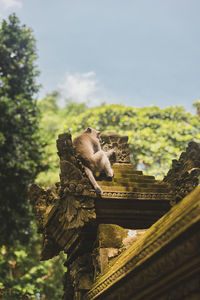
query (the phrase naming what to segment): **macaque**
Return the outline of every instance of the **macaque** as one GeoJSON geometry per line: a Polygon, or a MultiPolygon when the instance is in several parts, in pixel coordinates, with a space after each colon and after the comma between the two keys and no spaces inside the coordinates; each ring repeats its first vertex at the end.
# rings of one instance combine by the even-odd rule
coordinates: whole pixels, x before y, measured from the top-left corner
{"type": "Polygon", "coordinates": [[[113,171],[110,164],[109,157],[113,154],[114,150],[114,149],[109,150],[108,152],[104,152],[101,148],[99,136],[100,132],[92,128],[88,127],[82,134],[73,139],[73,145],[76,151],[77,155],[79,155],[80,156],[84,166],[87,175],[95,190],[98,194],[102,194],[103,192],[101,188],[96,181],[93,175],[97,172],[103,172],[109,177],[113,177],[113,171]]]}

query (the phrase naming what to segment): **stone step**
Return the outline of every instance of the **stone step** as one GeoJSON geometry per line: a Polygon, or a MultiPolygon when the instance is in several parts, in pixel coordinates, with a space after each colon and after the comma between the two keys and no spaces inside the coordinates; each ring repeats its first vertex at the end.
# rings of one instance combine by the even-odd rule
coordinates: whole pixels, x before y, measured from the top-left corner
{"type": "MultiPolygon", "coordinates": [[[[161,184],[149,182],[147,183],[141,182],[141,183],[136,182],[128,183],[127,182],[122,184],[119,186],[124,186],[127,187],[125,186],[140,188],[155,188],[168,189],[168,185],[166,184],[161,184]]],[[[97,182],[101,185],[110,187],[111,186],[118,186],[120,185],[117,182],[113,181],[106,181],[102,180],[104,181],[99,181],[97,182]]]]}
{"type": "Polygon", "coordinates": [[[141,173],[132,172],[126,173],[128,172],[124,173],[120,172],[115,172],[114,170],[114,177],[119,178],[117,177],[122,177],[127,178],[135,176],[140,176],[141,177],[146,176],[148,175],[139,174],[141,173]]]}
{"type": "MultiPolygon", "coordinates": [[[[148,176],[148,178],[154,179],[154,176],[152,176],[144,175],[138,171],[126,173],[125,171],[125,173],[121,172],[115,172],[114,170],[114,178],[133,178],[131,179],[140,178],[144,178],[142,177],[146,178],[146,176],[148,176]]],[[[100,180],[104,180],[102,179],[106,178],[106,176],[103,172],[102,174],[97,172],[95,175],[96,178],[100,180]]]]}
{"type": "Polygon", "coordinates": [[[112,166],[113,169],[134,169],[135,170],[134,166],[132,164],[128,163],[114,163],[112,166]]]}
{"type": "Polygon", "coordinates": [[[137,182],[138,179],[141,182],[147,180],[151,181],[149,182],[154,182],[156,181],[154,176],[150,176],[144,175],[146,176],[142,175],[144,176],[138,175],[133,175],[128,177],[122,176],[124,177],[116,177],[114,174],[113,180],[117,182],[123,183],[124,181],[124,183],[129,182],[135,182],[133,181],[137,182]]]}
{"type": "Polygon", "coordinates": [[[125,170],[121,169],[123,170],[119,169],[121,170],[117,169],[118,170],[113,169],[114,173],[117,174],[123,174],[121,175],[129,174],[127,175],[132,174],[139,175],[143,175],[143,172],[138,170],[132,169],[127,169],[129,170],[123,169],[125,170]]]}
{"type": "Polygon", "coordinates": [[[101,187],[103,191],[108,191],[106,192],[113,191],[131,192],[152,193],[169,193],[169,189],[165,189],[157,187],[145,188],[138,188],[131,186],[104,186],[100,184],[101,187]]]}
{"type": "MultiPolygon", "coordinates": [[[[118,174],[114,173],[112,180],[118,181],[122,182],[121,181],[131,182],[134,181],[143,182],[141,181],[147,182],[145,181],[154,182],[156,181],[154,176],[145,175],[133,174],[118,174]]],[[[102,174],[100,175],[96,174],[96,180],[109,180],[109,178],[105,176],[107,175],[102,174]]]]}
{"type": "Polygon", "coordinates": [[[128,164],[123,164],[117,163],[119,164],[113,164],[112,167],[113,171],[117,173],[119,172],[120,173],[129,173],[138,174],[142,175],[144,173],[141,171],[137,170],[132,166],[134,165],[128,164]]]}
{"type": "Polygon", "coordinates": [[[108,183],[112,185],[113,184],[126,184],[131,185],[135,183],[154,184],[155,184],[158,182],[154,179],[148,179],[141,177],[136,177],[134,178],[133,178],[129,180],[119,179],[117,178],[110,180],[106,178],[97,178],[95,179],[99,182],[103,182],[108,183]]]}

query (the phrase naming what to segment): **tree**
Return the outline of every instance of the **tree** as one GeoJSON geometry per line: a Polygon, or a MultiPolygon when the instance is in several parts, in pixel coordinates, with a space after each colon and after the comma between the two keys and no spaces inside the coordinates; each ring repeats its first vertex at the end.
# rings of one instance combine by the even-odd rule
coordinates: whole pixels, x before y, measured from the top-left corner
{"type": "Polygon", "coordinates": [[[6,300],[38,299],[42,300],[61,299],[63,294],[62,279],[65,270],[64,263],[66,259],[65,255],[62,253],[58,256],[48,261],[40,262],[40,253],[41,249],[40,245],[42,242],[38,239],[36,233],[31,237],[27,248],[19,242],[16,242],[14,247],[6,247],[5,245],[0,248],[0,300],[3,293],[3,299],[6,300]]]}
{"type": "Polygon", "coordinates": [[[98,107],[91,108],[80,114],[78,118],[74,117],[66,120],[65,126],[65,130],[70,129],[72,134],[77,134],[89,126],[101,131],[110,131],[129,136],[129,142],[132,162],[136,168],[143,169],[146,174],[154,175],[161,179],[170,168],[171,160],[178,157],[182,151],[184,151],[188,143],[192,140],[200,142],[200,134],[199,130],[200,126],[200,122],[199,117],[185,111],[183,107],[170,107],[163,109],[155,106],[139,108],[129,107],[120,104],[118,105],[102,105],[98,107]]]}
{"type": "Polygon", "coordinates": [[[38,73],[35,63],[37,57],[36,52],[35,41],[31,30],[23,25],[21,26],[19,20],[15,15],[11,15],[8,21],[3,20],[0,30],[0,154],[0,206],[1,204],[0,217],[1,222],[0,231],[0,297],[3,292],[3,299],[22,299],[26,295],[36,300],[37,292],[41,299],[60,299],[62,294],[61,279],[63,271],[63,260],[62,255],[51,261],[41,263],[39,260],[41,245],[41,241],[36,233],[34,220],[31,212],[31,208],[27,199],[27,189],[29,184],[33,182],[39,172],[44,170],[42,162],[48,163],[43,156],[43,142],[41,138],[42,133],[39,129],[39,125],[40,115],[35,95],[38,90],[38,86],[36,80],[38,73]]]}
{"type": "Polygon", "coordinates": [[[7,245],[12,245],[17,240],[25,244],[30,234],[30,226],[31,212],[29,204],[27,200],[27,189],[29,184],[33,182],[38,173],[44,168],[41,163],[42,155],[42,142],[39,136],[38,121],[39,123],[39,112],[34,94],[39,90],[35,80],[39,74],[35,62],[37,57],[36,52],[35,40],[31,30],[24,25],[21,25],[19,20],[15,14],[9,16],[8,21],[3,20],[0,30],[0,155],[0,201],[1,209],[0,214],[1,224],[0,229],[1,243],[7,245]]]}
{"type": "Polygon", "coordinates": [[[200,100],[198,100],[192,105],[196,108],[197,114],[200,118],[200,100]]]}
{"type": "MultiPolygon", "coordinates": [[[[193,140],[200,143],[200,120],[198,116],[185,111],[183,107],[170,107],[162,109],[156,106],[139,108],[129,107],[121,104],[115,105],[106,105],[105,103],[93,108],[88,108],[84,103],[80,104],[79,103],[67,102],[65,107],[60,108],[59,112],[53,112],[50,107],[48,111],[42,109],[43,115],[41,122],[41,126],[47,130],[46,135],[50,132],[48,128],[48,122],[52,123],[51,119],[57,124],[54,128],[54,132],[49,141],[51,152],[46,148],[49,154],[48,159],[51,167],[47,173],[43,172],[37,177],[37,181],[47,185],[52,184],[60,178],[55,174],[59,174],[59,160],[57,154],[56,145],[55,141],[59,133],[70,131],[73,136],[80,134],[85,128],[90,126],[102,132],[116,132],[122,135],[128,135],[131,152],[131,158],[132,162],[136,168],[144,170],[145,174],[155,175],[159,180],[166,174],[170,167],[172,159],[178,158],[181,152],[184,151],[188,143],[193,140]],[[47,116],[52,116],[50,120],[47,116]],[[51,164],[52,160],[55,164],[51,164]]],[[[46,97],[42,102],[48,100],[46,97]]]]}
{"type": "Polygon", "coordinates": [[[59,106],[59,102],[60,96],[59,92],[55,91],[46,95],[46,97],[39,101],[39,107],[42,114],[42,118],[40,124],[40,129],[42,133],[46,137],[47,141],[47,145],[45,148],[46,154],[46,158],[43,163],[50,166],[48,171],[41,172],[37,178],[37,182],[41,184],[52,188],[55,182],[59,181],[59,159],[57,155],[56,142],[57,137],[58,139],[58,134],[63,132],[64,125],[66,121],[74,117],[78,117],[82,112],[86,111],[88,107],[87,107],[86,103],[80,103],[74,102],[69,99],[65,99],[65,106],[63,107],[59,106]]]}

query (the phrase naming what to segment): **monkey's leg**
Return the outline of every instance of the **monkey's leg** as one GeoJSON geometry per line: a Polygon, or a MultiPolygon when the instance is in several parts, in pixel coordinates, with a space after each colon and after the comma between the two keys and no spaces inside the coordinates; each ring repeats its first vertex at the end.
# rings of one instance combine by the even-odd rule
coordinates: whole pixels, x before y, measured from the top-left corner
{"type": "Polygon", "coordinates": [[[113,149],[108,150],[106,153],[106,151],[100,150],[94,153],[93,156],[93,160],[98,161],[96,160],[100,160],[103,156],[104,154],[109,158],[111,157],[114,152],[115,154],[115,150],[113,149]]]}
{"type": "Polygon", "coordinates": [[[113,177],[114,173],[112,168],[111,167],[110,161],[109,160],[106,154],[104,152],[104,159],[103,157],[104,165],[104,170],[105,174],[109,177],[113,177]]]}
{"type": "Polygon", "coordinates": [[[100,172],[103,171],[105,172],[106,176],[111,177],[113,177],[113,170],[112,170],[110,162],[106,154],[107,153],[102,150],[101,150],[97,152],[92,156],[92,159],[95,165],[95,170],[100,172]]]}
{"type": "Polygon", "coordinates": [[[92,172],[89,168],[85,167],[84,166],[86,174],[88,177],[90,181],[94,187],[95,191],[99,194],[102,194],[103,192],[101,188],[96,181],[92,172]]]}

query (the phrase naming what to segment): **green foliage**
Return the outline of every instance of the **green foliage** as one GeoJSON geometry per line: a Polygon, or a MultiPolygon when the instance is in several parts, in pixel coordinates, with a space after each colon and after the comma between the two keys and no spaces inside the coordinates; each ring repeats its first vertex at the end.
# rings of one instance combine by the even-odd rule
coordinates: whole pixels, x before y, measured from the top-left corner
{"type": "MultiPolygon", "coordinates": [[[[8,21],[3,20],[0,30],[0,151],[1,155],[0,160],[0,203],[1,207],[0,216],[1,221],[0,232],[1,239],[0,250],[0,294],[3,293],[3,299],[17,299],[21,300],[25,295],[29,295],[33,299],[39,299],[36,294],[40,295],[40,299],[61,299],[62,289],[63,263],[64,259],[62,255],[48,262],[40,262],[39,257],[42,243],[35,231],[34,226],[35,222],[31,221],[33,218],[30,205],[27,199],[27,189],[29,184],[33,182],[37,174],[44,169],[43,165],[47,166],[48,162],[43,155],[43,144],[41,136],[45,136],[39,128],[40,113],[34,95],[38,90],[36,80],[38,73],[35,63],[36,55],[35,41],[33,37],[30,29],[23,25],[21,26],[17,16],[11,15],[8,21]]],[[[51,110],[56,111],[51,105],[51,110]]],[[[48,128],[50,132],[53,130],[48,128]]]]}
{"type": "Polygon", "coordinates": [[[82,112],[87,110],[87,105],[84,103],[80,103],[72,102],[71,100],[67,99],[64,107],[62,108],[58,105],[60,97],[59,92],[54,91],[39,102],[39,107],[42,114],[42,119],[40,125],[41,136],[44,135],[47,141],[47,145],[45,149],[47,154],[46,159],[42,162],[46,165],[50,165],[50,169],[46,171],[40,173],[37,178],[37,182],[43,185],[49,187],[53,185],[59,181],[59,159],[57,155],[56,141],[59,133],[63,133],[64,124],[68,119],[70,120],[79,116],[82,112]]]}
{"type": "Polygon", "coordinates": [[[35,81],[38,73],[35,63],[36,56],[35,41],[32,35],[31,30],[21,25],[18,19],[15,15],[11,15],[8,21],[3,20],[0,30],[0,151],[1,155],[0,160],[0,201],[1,209],[0,213],[1,225],[0,229],[1,243],[8,245],[12,245],[17,239],[24,243],[26,242],[30,234],[30,225],[31,214],[29,205],[27,199],[27,186],[32,183],[38,173],[43,169],[41,163],[42,152],[41,148],[42,144],[38,128],[39,112],[36,104],[36,100],[33,97],[38,88],[35,81]]]}
{"type": "Polygon", "coordinates": [[[179,156],[180,152],[185,150],[185,148],[190,140],[200,141],[200,134],[199,130],[200,126],[200,121],[198,117],[187,112],[181,107],[170,107],[165,109],[161,109],[156,106],[140,108],[127,107],[120,104],[118,105],[107,105],[91,108],[80,114],[78,118],[74,117],[66,120],[65,127],[66,131],[69,128],[72,134],[77,134],[89,126],[93,127],[101,131],[110,131],[129,136],[129,143],[132,155],[132,161],[136,168],[143,169],[146,174],[154,175],[160,178],[170,169],[171,160],[179,156]]]}
{"type": "Polygon", "coordinates": [[[192,105],[196,108],[198,116],[200,117],[200,100],[198,100],[192,105]]]}
{"type": "Polygon", "coordinates": [[[0,251],[0,291],[3,295],[3,300],[11,300],[13,299],[20,300],[27,295],[32,299],[50,300],[51,299],[61,299],[62,295],[62,279],[65,269],[63,265],[66,258],[63,253],[49,261],[40,262],[39,257],[41,249],[41,241],[36,234],[33,234],[27,247],[24,246],[18,242],[12,248],[4,246],[1,246],[0,251]]]}
{"type": "Polygon", "coordinates": [[[34,63],[37,57],[36,52],[35,40],[32,34],[32,31],[24,25],[20,25],[19,19],[18,19],[15,14],[9,16],[9,21],[3,20],[0,31],[0,63],[1,61],[0,70],[1,79],[0,92],[1,95],[5,95],[9,98],[14,100],[15,96],[21,95],[27,99],[32,99],[33,94],[38,91],[38,87],[36,83],[36,78],[39,73],[34,63]]]}
{"type": "Polygon", "coordinates": [[[41,128],[45,135],[49,137],[49,143],[46,149],[49,155],[48,162],[52,165],[49,171],[38,174],[37,181],[48,186],[53,184],[60,179],[58,178],[59,170],[59,161],[55,141],[59,134],[70,130],[73,136],[80,134],[86,128],[90,126],[105,132],[116,132],[122,135],[128,135],[132,155],[131,159],[136,168],[143,169],[145,174],[155,175],[159,178],[166,174],[170,166],[172,159],[177,158],[191,140],[200,141],[200,121],[199,117],[187,112],[181,107],[171,107],[164,109],[155,106],[143,108],[139,108],[127,107],[123,105],[109,105],[103,104],[97,107],[89,108],[84,104],[75,103],[68,101],[62,109],[58,104],[59,95],[54,92],[48,96],[39,103],[42,113],[41,128]],[[55,181],[55,175],[57,176],[55,181]]]}
{"type": "MultiPolygon", "coordinates": [[[[36,55],[35,41],[33,37],[30,29],[23,25],[21,26],[17,16],[11,15],[8,21],[3,21],[0,28],[0,154],[0,203],[1,207],[0,216],[1,224],[0,229],[0,299],[17,299],[21,300],[25,295],[29,295],[33,299],[48,299],[61,299],[64,254],[48,262],[40,262],[39,257],[42,243],[35,231],[34,226],[33,217],[30,205],[27,199],[27,189],[29,184],[33,182],[37,174],[44,169],[43,165],[47,166],[48,162],[43,155],[43,137],[47,138],[39,129],[40,114],[34,94],[39,90],[36,81],[38,73],[35,63],[36,55]]],[[[51,110],[55,110],[51,105],[51,110]]]]}
{"type": "MultiPolygon", "coordinates": [[[[83,104],[67,102],[64,108],[60,108],[59,111],[52,111],[49,105],[49,110],[42,110],[43,116],[41,126],[48,131],[47,118],[51,116],[50,124],[55,122],[54,131],[49,141],[51,150],[49,157],[49,163],[54,160],[54,164],[45,177],[45,172],[41,173],[37,179],[40,182],[48,184],[52,183],[51,178],[55,179],[55,174],[59,174],[59,160],[56,151],[56,147],[55,140],[58,134],[69,130],[73,136],[79,134],[89,126],[93,127],[102,132],[116,132],[122,135],[128,135],[131,152],[131,159],[136,168],[144,170],[145,174],[155,175],[159,180],[166,174],[170,167],[172,159],[177,158],[191,140],[200,141],[200,120],[197,116],[185,111],[183,107],[170,107],[162,109],[156,106],[140,108],[128,107],[121,104],[115,105],[107,105],[104,103],[97,107],[89,108],[83,104]]],[[[46,98],[40,102],[51,101],[46,98]]],[[[60,179],[56,176],[56,181],[60,179]]]]}
{"type": "MultiPolygon", "coordinates": [[[[168,171],[172,159],[177,158],[191,140],[200,141],[200,118],[187,112],[181,107],[172,107],[161,109],[155,106],[143,108],[135,108],[122,105],[109,105],[103,104],[97,107],[88,108],[86,104],[66,100],[65,106],[61,108],[59,104],[60,94],[56,91],[46,96],[38,105],[33,95],[39,90],[36,81],[38,71],[35,62],[37,56],[34,38],[30,29],[20,23],[16,15],[11,15],[8,21],[3,21],[0,30],[0,167],[0,202],[1,206],[0,217],[1,221],[0,234],[1,238],[0,253],[0,299],[3,291],[3,299],[8,300],[14,299],[19,300],[28,295],[33,299],[61,299],[64,254],[46,262],[40,262],[39,257],[41,249],[41,241],[36,233],[30,206],[27,200],[27,187],[37,177],[37,182],[50,186],[59,180],[59,160],[57,154],[56,144],[57,134],[70,130],[73,136],[80,133],[89,126],[93,127],[102,132],[110,131],[129,136],[129,142],[132,155],[131,159],[136,168],[143,169],[144,173],[154,175],[161,178],[168,171]],[[47,142],[45,149],[46,155],[43,155],[42,142],[45,138],[47,142]],[[40,123],[38,123],[40,119],[39,109],[43,115],[40,123]],[[50,165],[50,170],[44,170],[44,166],[50,165]]],[[[194,104],[198,112],[200,106],[199,101],[194,104]]]]}

